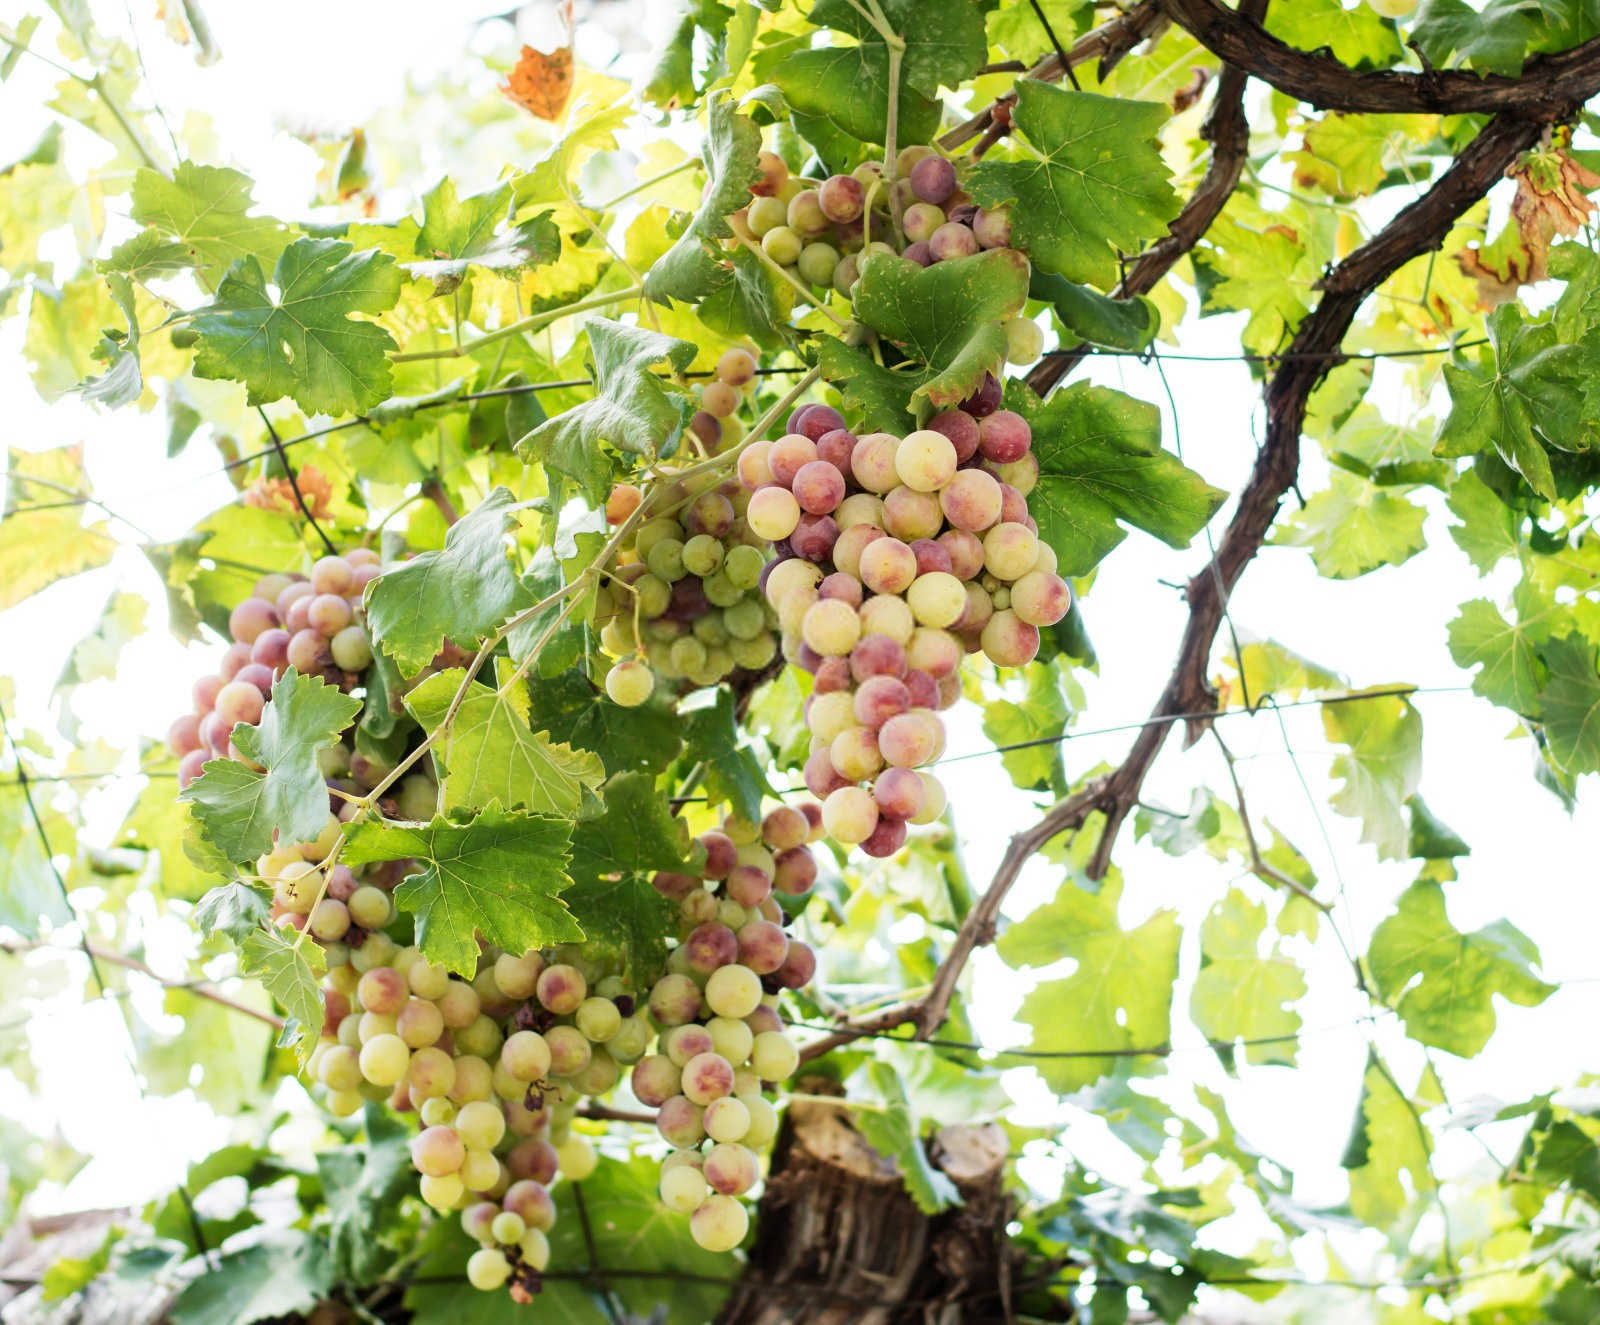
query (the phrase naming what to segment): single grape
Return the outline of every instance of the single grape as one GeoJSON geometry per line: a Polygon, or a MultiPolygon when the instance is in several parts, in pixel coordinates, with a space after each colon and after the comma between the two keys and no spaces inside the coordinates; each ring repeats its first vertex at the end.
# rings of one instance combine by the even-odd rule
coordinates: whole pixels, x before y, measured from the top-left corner
{"type": "Polygon", "coordinates": [[[746,516],[750,529],[759,537],[774,542],[788,538],[793,532],[800,519],[801,509],[793,494],[783,487],[767,486],[752,494],[746,516]]]}
{"type": "Polygon", "coordinates": [[[663,1168],[659,1183],[659,1191],[662,1201],[668,1208],[681,1213],[693,1213],[710,1196],[710,1190],[700,1170],[688,1165],[680,1165],[671,1169],[663,1168]]]}
{"type": "Polygon", "coordinates": [[[972,229],[955,221],[949,221],[937,228],[928,241],[930,253],[935,262],[948,261],[973,255],[979,251],[980,244],[972,229]]]}
{"type": "Polygon", "coordinates": [[[1007,609],[996,612],[982,630],[981,643],[984,653],[998,666],[1021,666],[1035,658],[1039,647],[1039,629],[1022,620],[1013,610],[1007,609]]]}
{"type": "Polygon", "coordinates": [[[233,609],[229,618],[229,631],[235,640],[245,645],[250,645],[264,632],[279,625],[279,618],[274,604],[262,598],[253,597],[244,600],[233,609]]]}
{"type": "Polygon", "coordinates": [[[891,595],[903,593],[916,578],[916,556],[905,542],[892,537],[882,537],[873,540],[860,552],[859,577],[874,593],[891,595]]]}
{"type": "Polygon", "coordinates": [[[874,832],[859,845],[863,853],[873,858],[885,858],[894,854],[903,846],[907,836],[906,821],[881,816],[874,832]]]}
{"type": "Polygon", "coordinates": [[[939,155],[929,155],[916,162],[911,168],[908,176],[912,191],[923,203],[942,204],[955,192],[957,185],[955,168],[949,160],[939,155]]]}
{"type": "Polygon", "coordinates": [[[883,500],[884,526],[888,534],[910,544],[920,539],[930,539],[942,529],[944,523],[938,496],[931,492],[922,492],[903,484],[891,490],[883,500]]]}
{"type": "Polygon", "coordinates": [[[511,1276],[511,1265],[504,1253],[497,1248],[480,1248],[467,1260],[466,1277],[473,1288],[483,1291],[493,1291],[502,1287],[511,1276]]]}
{"type": "Polygon", "coordinates": [[[757,367],[756,360],[750,352],[742,348],[734,347],[724,352],[719,358],[715,369],[717,377],[723,382],[736,387],[745,385],[755,378],[757,367]]]}
{"type": "Polygon", "coordinates": [[[953,625],[967,606],[966,590],[962,581],[947,572],[934,571],[918,576],[907,592],[907,602],[920,626],[941,629],[953,625]]]}
{"type": "Polygon", "coordinates": [[[828,220],[841,223],[853,221],[862,214],[865,192],[861,182],[850,175],[832,175],[822,183],[818,190],[818,205],[828,220]]]}
{"type": "Polygon", "coordinates": [[[870,792],[857,786],[844,786],[830,793],[823,802],[823,823],[828,836],[846,846],[858,843],[866,839],[876,826],[879,812],[870,792]]]}
{"type": "Polygon", "coordinates": [[[887,433],[873,433],[859,437],[851,455],[852,475],[858,484],[869,492],[887,494],[900,480],[896,468],[896,456],[900,440],[887,433]]]}
{"type": "Polygon", "coordinates": [[[980,245],[986,249],[1007,247],[1011,241],[1011,226],[1009,213],[1004,207],[991,211],[979,208],[972,221],[972,232],[980,245]]]}

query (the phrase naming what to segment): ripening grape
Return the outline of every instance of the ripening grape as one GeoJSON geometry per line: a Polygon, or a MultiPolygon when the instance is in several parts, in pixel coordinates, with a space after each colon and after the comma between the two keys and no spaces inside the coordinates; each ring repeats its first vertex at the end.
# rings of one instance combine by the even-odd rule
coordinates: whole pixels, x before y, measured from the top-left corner
{"type": "Polygon", "coordinates": [[[691,1233],[697,1245],[706,1250],[716,1252],[730,1251],[741,1243],[748,1231],[749,1217],[743,1205],[734,1198],[724,1195],[711,1195],[691,1214],[691,1233]]]}

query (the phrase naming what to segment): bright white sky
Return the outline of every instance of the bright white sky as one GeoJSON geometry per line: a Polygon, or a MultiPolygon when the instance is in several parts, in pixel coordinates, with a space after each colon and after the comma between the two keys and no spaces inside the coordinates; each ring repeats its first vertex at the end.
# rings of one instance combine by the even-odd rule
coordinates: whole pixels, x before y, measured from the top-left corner
{"type": "MultiPolygon", "coordinates": [[[[406,83],[510,40],[505,24],[475,27],[466,15],[498,4],[456,5],[456,27],[416,0],[282,0],[273,6],[209,5],[224,61],[200,70],[139,11],[144,55],[164,109],[175,118],[203,109],[235,162],[251,172],[264,210],[302,214],[317,162],[285,127],[349,128],[401,99],[406,83]]],[[[1581,845],[1600,829],[1592,800],[1572,818],[1532,780],[1530,750],[1504,712],[1462,692],[1419,696],[1426,736],[1423,796],[1474,848],[1447,891],[1453,921],[1464,931],[1505,916],[1537,940],[1550,979],[1592,978],[1600,904],[1581,845]]],[[[1320,580],[1303,550],[1268,550],[1248,572],[1231,607],[1245,637],[1271,637],[1365,685],[1463,686],[1470,679],[1450,663],[1444,629],[1464,598],[1505,595],[1511,580],[1480,581],[1445,533],[1447,519],[1434,501],[1424,554],[1351,583],[1320,580]]],[[[41,1016],[32,1037],[41,1077],[32,1099],[0,1085],[0,1113],[62,1131],[95,1160],[66,1190],[47,1194],[51,1208],[134,1203],[173,1183],[186,1163],[230,1136],[230,1123],[187,1100],[143,1100],[121,1060],[121,1021],[106,1007],[41,1016]]],[[[1302,1202],[1338,1202],[1346,1189],[1339,1163],[1359,1088],[1369,1029],[1350,1025],[1365,1010],[1332,943],[1312,953],[1299,1069],[1249,1068],[1233,1087],[1206,1050],[1173,1055],[1163,1092],[1195,1079],[1227,1089],[1240,1134],[1296,1172],[1302,1202]]],[[[102,414],[70,400],[47,407],[31,390],[17,320],[0,332],[0,397],[7,401],[8,442],[32,448],[84,443],[99,492],[151,536],[168,539],[232,496],[206,443],[167,464],[159,414],[102,414]]],[[[1414,874],[1410,864],[1378,864],[1353,825],[1327,809],[1329,752],[1315,707],[1282,717],[1311,793],[1302,788],[1275,716],[1227,720],[1254,820],[1271,820],[1309,856],[1329,897],[1342,878],[1341,922],[1360,948],[1414,874]]],[[[1180,553],[1135,532],[1105,565],[1084,610],[1101,662],[1082,727],[1093,730],[1141,719],[1163,684],[1184,616],[1178,595],[1159,581],[1183,582],[1203,561],[1203,541],[1180,553]]],[[[1435,1055],[1454,1103],[1484,1091],[1512,1099],[1568,1082],[1594,1062],[1579,1050],[1600,1006],[1598,982],[1569,985],[1536,1010],[1498,1004],[1501,1031],[1476,1061],[1435,1055]]],[[[23,712],[41,724],[52,680],[114,585],[161,598],[145,560],[129,549],[110,567],[61,586],[8,614],[0,669],[17,679],[23,712]]],[[[1259,430],[1258,399],[1243,365],[1170,361],[1166,373],[1179,407],[1184,458],[1214,484],[1235,491],[1247,476],[1259,430]]],[[[121,746],[159,736],[216,650],[182,649],[157,631],[126,652],[118,681],[87,686],[77,702],[87,729],[121,746]]],[[[1123,919],[1134,924],[1159,907],[1177,908],[1189,937],[1174,1018],[1179,1045],[1199,1041],[1183,1014],[1195,962],[1193,930],[1231,880],[1206,860],[1173,861],[1124,832],[1118,857],[1128,879],[1123,919]]],[[[1032,812],[988,758],[944,769],[976,883],[986,881],[1005,844],[997,825],[1022,827],[1032,812]]],[[[1018,1121],[1068,1123],[1067,1145],[1117,1179],[1135,1180],[1138,1168],[1093,1118],[1058,1103],[1022,1070],[1009,1076],[1020,1102],[1018,1121]]],[[[10,160],[38,135],[49,72],[25,60],[1,94],[0,160],[10,160]]],[[[1025,1044],[1025,1031],[1009,1020],[1022,986],[985,953],[973,965],[977,1023],[991,1044],[1025,1044]]],[[[1145,790],[1145,801],[1181,809],[1198,781],[1227,786],[1210,743],[1184,756],[1173,739],[1145,790]]],[[[1168,446],[1176,440],[1159,377],[1131,360],[1093,362],[1092,377],[1162,405],[1168,446]]],[[[1237,351],[1237,323],[1222,317],[1186,326],[1180,349],[1194,354],[1237,351]]],[[[1122,758],[1129,732],[1068,743],[1068,775],[1122,758]]],[[[1459,1131],[1446,1138],[1438,1161],[1443,1172],[1485,1173],[1486,1154],[1459,1131]]],[[[1390,1026],[1372,1030],[1402,1082],[1414,1084],[1423,1061],[1390,1026]]],[[[1057,881],[1035,866],[1014,891],[1006,913],[1018,918],[1050,895],[1057,881]]],[[[603,67],[620,55],[613,36],[587,22],[579,28],[580,57],[603,67]]],[[[1370,398],[1395,419],[1420,412],[1383,367],[1370,398]]],[[[984,747],[974,716],[952,725],[952,754],[984,747]]],[[[1385,1272],[1372,1241],[1351,1247],[1355,1271],[1385,1272]]],[[[1325,466],[1310,458],[1300,485],[1309,495],[1325,483],[1325,466]]],[[[120,6],[99,5],[106,28],[126,31],[120,6]]],[[[641,65],[633,47],[611,70],[631,78],[641,65]]],[[[1505,1159],[1515,1134],[1482,1133],[1505,1159]]],[[[1245,1250],[1260,1230],[1241,1222],[1236,1250],[1245,1250]]]]}

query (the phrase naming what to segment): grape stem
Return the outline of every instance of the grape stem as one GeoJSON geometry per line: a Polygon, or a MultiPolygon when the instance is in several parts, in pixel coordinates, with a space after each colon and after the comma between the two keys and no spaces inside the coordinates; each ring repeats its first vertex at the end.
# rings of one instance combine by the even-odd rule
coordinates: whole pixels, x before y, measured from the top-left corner
{"type": "Polygon", "coordinates": [[[778,277],[796,290],[805,302],[816,308],[830,319],[841,330],[846,330],[849,325],[791,273],[774,259],[757,243],[740,234],[740,243],[751,252],[778,277]]]}
{"type": "Polygon", "coordinates": [[[594,210],[602,212],[610,211],[623,202],[665,181],[702,164],[699,157],[691,157],[653,176],[638,182],[629,188],[602,203],[594,205],[594,210]]]}
{"type": "Polygon", "coordinates": [[[598,294],[526,317],[459,345],[435,349],[392,354],[388,357],[392,363],[458,358],[470,355],[487,345],[527,332],[537,330],[564,317],[625,302],[643,294],[643,286],[637,284],[622,290],[598,294]]]}

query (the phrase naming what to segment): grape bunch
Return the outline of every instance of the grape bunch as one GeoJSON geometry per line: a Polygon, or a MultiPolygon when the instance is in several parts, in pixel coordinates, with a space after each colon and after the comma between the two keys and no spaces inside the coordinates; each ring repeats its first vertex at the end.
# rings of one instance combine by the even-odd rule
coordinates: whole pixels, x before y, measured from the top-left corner
{"type": "Polygon", "coordinates": [[[242,758],[230,741],[236,724],[257,724],[275,681],[291,665],[303,674],[318,676],[346,691],[354,690],[372,659],[371,642],[365,627],[362,598],[366,585],[381,573],[377,552],[359,547],[342,556],[326,556],[315,563],[309,576],[270,573],[255,584],[253,595],[234,607],[228,620],[232,641],[215,672],[194,683],[194,710],[175,719],[168,730],[168,745],[179,758],[178,781],[182,789],[199,777],[204,763],[213,758],[242,758]]]}
{"type": "MultiPolygon", "coordinates": [[[[737,239],[756,244],[794,280],[825,297],[830,290],[849,299],[860,276],[861,258],[874,253],[897,255],[924,267],[1011,245],[1011,228],[1008,210],[979,208],[962,187],[956,164],[929,145],[910,145],[898,152],[894,181],[886,181],[882,163],[868,160],[849,174],[835,173],[820,181],[791,175],[783,159],[770,151],[760,152],[761,179],[751,188],[752,201],[729,219],[737,239]]],[[[1043,333],[1033,321],[1020,316],[1005,321],[1009,361],[1016,364],[1033,363],[1043,351],[1043,333]]]]}
{"type": "Polygon", "coordinates": [[[784,933],[787,918],[774,893],[800,897],[813,887],[818,867],[807,845],[821,834],[821,808],[810,802],[801,808],[781,806],[768,812],[758,825],[731,815],[697,840],[706,854],[701,876],[659,872],[652,881],[658,891],[679,905],[684,930],[649,998],[650,1015],[661,1030],[656,1050],[634,1066],[629,1084],[640,1102],[657,1109],[657,1130],[673,1149],[663,1161],[659,1188],[663,1204],[688,1216],[695,1243],[710,1251],[729,1251],[744,1239],[749,1217],[740,1199],[759,1181],[759,1153],[776,1135],[778,1116],[764,1092],[789,1078],[799,1065],[798,1051],[785,1032],[777,998],[782,989],[802,989],[815,974],[816,957],[809,945],[784,933]]]}
{"type": "Polygon", "coordinates": [[[774,542],[779,556],[765,572],[764,590],[782,629],[785,656],[816,676],[805,713],[813,749],[805,768],[806,787],[820,799],[827,835],[880,858],[900,849],[909,824],[930,823],[944,811],[945,793],[935,777],[920,771],[944,750],[943,710],[960,696],[957,671],[964,653],[982,651],[998,667],[1022,666],[1038,653],[1041,627],[1059,622],[1071,605],[1071,593],[1026,506],[1038,472],[1027,420],[999,407],[1000,385],[991,375],[973,396],[902,438],[885,433],[853,434],[827,405],[804,405],[790,417],[785,437],[751,443],[738,457],[739,478],[750,494],[746,517],[752,531],[774,542]]]}
{"type": "MultiPolygon", "coordinates": [[[[738,672],[757,673],[776,657],[774,622],[757,588],[767,556],[765,541],[752,532],[744,515],[749,495],[738,482],[712,472],[664,483],[658,502],[662,513],[637,525],[597,595],[594,617],[604,650],[617,660],[605,677],[606,692],[614,702],[631,708],[648,700],[658,681],[711,686],[738,672]]],[[[702,400],[717,387],[736,397],[737,387],[754,379],[755,363],[747,351],[735,348],[721,356],[717,380],[707,385],[702,400]]],[[[638,511],[644,496],[633,484],[618,484],[610,495],[605,512],[612,525],[621,525],[638,511]]]]}

